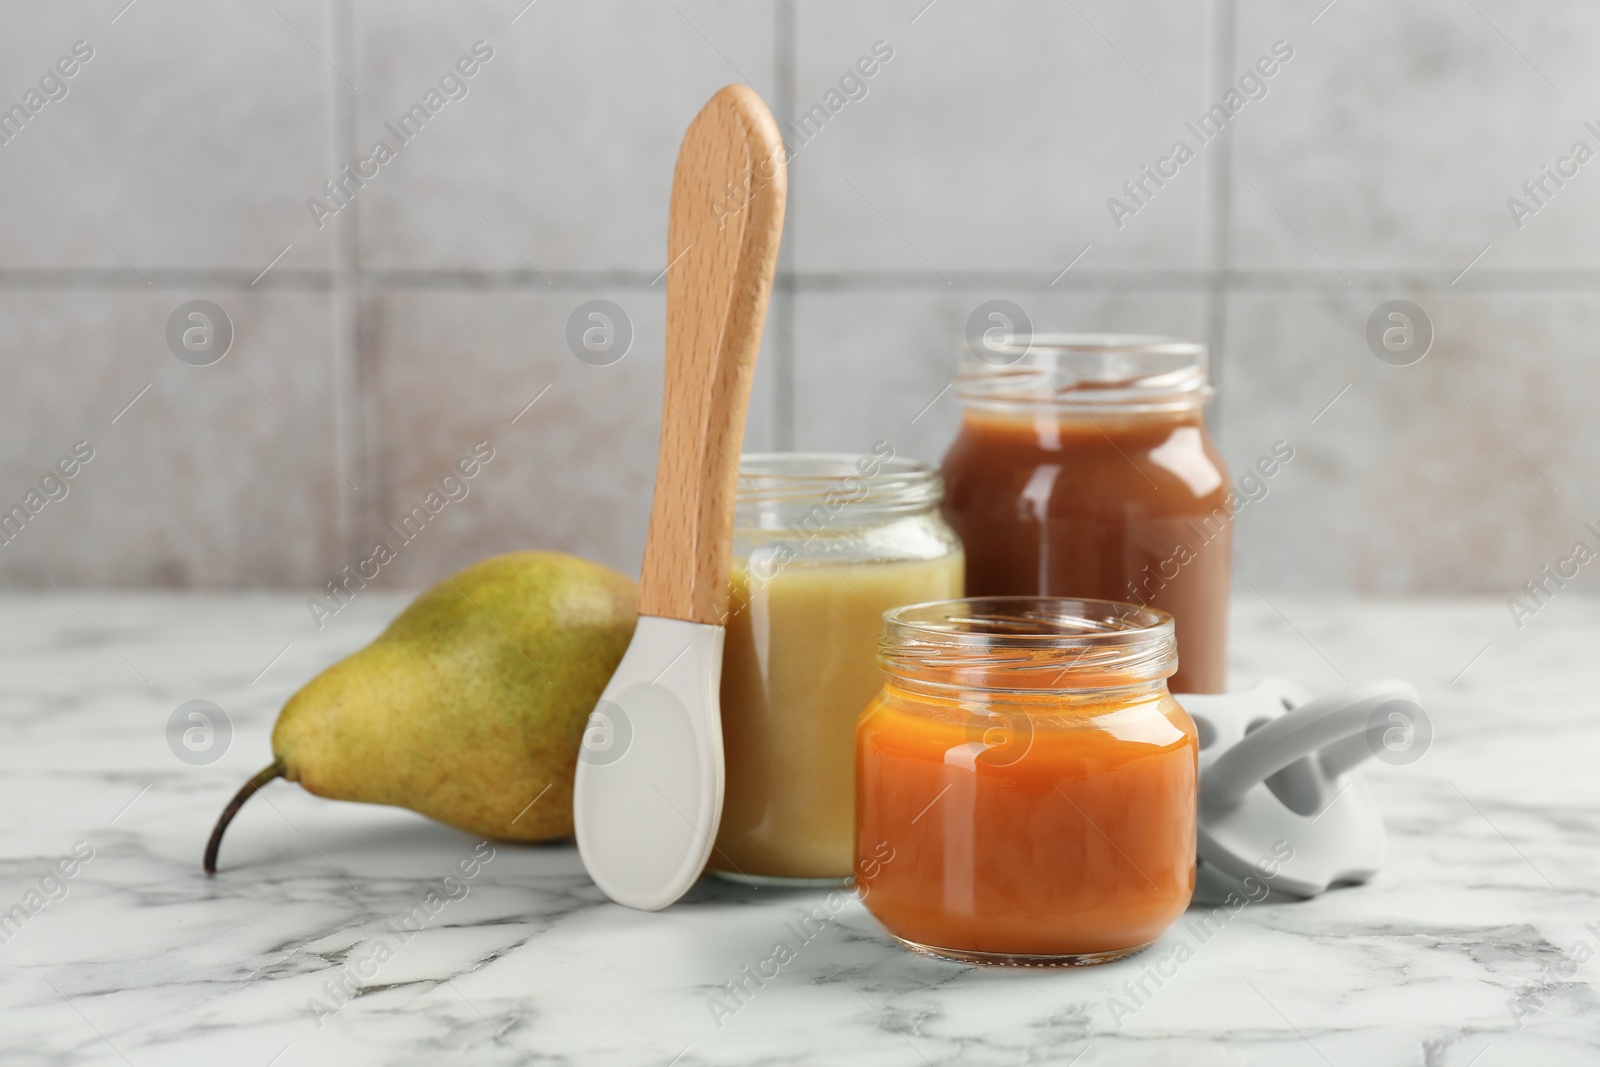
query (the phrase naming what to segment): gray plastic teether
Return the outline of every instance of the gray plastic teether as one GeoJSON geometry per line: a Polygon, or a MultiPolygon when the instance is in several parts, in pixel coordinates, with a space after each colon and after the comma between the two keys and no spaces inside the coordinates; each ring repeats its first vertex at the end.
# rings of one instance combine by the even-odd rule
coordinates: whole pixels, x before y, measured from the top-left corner
{"type": "Polygon", "coordinates": [[[1217,695],[1177,695],[1200,732],[1200,787],[1196,903],[1225,903],[1229,897],[1301,899],[1318,895],[1333,885],[1365,882],[1379,869],[1386,848],[1382,818],[1358,765],[1380,751],[1388,706],[1420,709],[1420,697],[1409,683],[1393,680],[1356,685],[1312,700],[1303,688],[1281,679],[1269,679],[1246,691],[1217,695]]]}

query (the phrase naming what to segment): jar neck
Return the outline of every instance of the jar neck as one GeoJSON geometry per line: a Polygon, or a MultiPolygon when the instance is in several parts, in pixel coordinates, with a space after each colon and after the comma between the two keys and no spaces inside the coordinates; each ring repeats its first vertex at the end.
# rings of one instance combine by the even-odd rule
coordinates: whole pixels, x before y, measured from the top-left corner
{"type": "Polygon", "coordinates": [[[1090,398],[1072,393],[1050,396],[983,388],[965,388],[960,391],[962,410],[965,415],[998,420],[1015,421],[1049,420],[1059,422],[1081,421],[1087,424],[1111,421],[1196,422],[1203,420],[1205,411],[1214,394],[1208,385],[1203,391],[1179,394],[1111,398],[1090,398]]]}
{"type": "Polygon", "coordinates": [[[747,454],[741,458],[734,522],[739,529],[765,531],[812,538],[831,531],[935,513],[943,494],[943,481],[937,470],[917,461],[897,456],[884,441],[871,453],[775,453],[747,454]]]}
{"type": "Polygon", "coordinates": [[[805,506],[765,507],[736,507],[735,527],[743,533],[807,539],[905,520],[931,517],[939,514],[937,501],[917,505],[881,506],[869,502],[841,498],[833,501],[821,500],[805,506]]]}
{"type": "Polygon", "coordinates": [[[1124,335],[1030,335],[1001,346],[987,345],[974,349],[963,361],[956,387],[966,408],[998,412],[1043,410],[1058,413],[1077,413],[1086,418],[1096,412],[1145,413],[1201,411],[1213,394],[1208,375],[1209,353],[1204,345],[1174,338],[1124,335]]]}
{"type": "Polygon", "coordinates": [[[1087,691],[1124,690],[1153,685],[1162,687],[1176,669],[1177,658],[1172,617],[1158,610],[1114,601],[1019,596],[963,599],[912,605],[887,611],[879,658],[892,684],[953,697],[959,693],[1004,694],[1017,699],[1045,699],[1059,701],[1087,691]]]}
{"type": "Polygon", "coordinates": [[[1120,685],[1022,690],[971,684],[931,684],[915,676],[886,671],[885,690],[892,696],[898,695],[939,702],[1012,706],[1028,712],[1045,713],[1068,711],[1077,706],[1087,707],[1108,704],[1133,704],[1168,695],[1168,679],[1161,678],[1120,685]]]}
{"type": "Polygon", "coordinates": [[[1158,408],[1101,405],[1097,407],[1051,403],[994,405],[981,402],[964,402],[962,406],[963,424],[980,427],[993,427],[1013,432],[1036,432],[1052,436],[1062,430],[1080,429],[1087,433],[1147,432],[1163,428],[1206,425],[1205,403],[1197,402],[1158,408]]]}

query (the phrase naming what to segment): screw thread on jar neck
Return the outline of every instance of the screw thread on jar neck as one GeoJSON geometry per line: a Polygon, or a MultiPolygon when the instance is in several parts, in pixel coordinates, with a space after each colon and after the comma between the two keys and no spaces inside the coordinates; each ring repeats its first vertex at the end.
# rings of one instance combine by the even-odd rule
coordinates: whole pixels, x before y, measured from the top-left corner
{"type": "Polygon", "coordinates": [[[1041,334],[963,354],[956,388],[966,409],[1002,413],[1022,413],[1044,409],[1090,418],[1097,414],[1200,411],[1214,394],[1209,381],[1209,354],[1205,344],[1168,337],[1106,334],[1041,334]]]}
{"type": "Polygon", "coordinates": [[[846,525],[933,511],[943,497],[943,481],[938,471],[924,463],[896,455],[886,442],[880,442],[872,453],[753,453],[742,455],[735,507],[735,521],[740,528],[770,530],[846,525]]]}
{"type": "Polygon", "coordinates": [[[1172,616],[1149,607],[1104,600],[1017,596],[972,598],[911,605],[886,612],[879,659],[892,681],[923,687],[1031,693],[1059,693],[1161,684],[1177,670],[1177,657],[1172,616]]]}

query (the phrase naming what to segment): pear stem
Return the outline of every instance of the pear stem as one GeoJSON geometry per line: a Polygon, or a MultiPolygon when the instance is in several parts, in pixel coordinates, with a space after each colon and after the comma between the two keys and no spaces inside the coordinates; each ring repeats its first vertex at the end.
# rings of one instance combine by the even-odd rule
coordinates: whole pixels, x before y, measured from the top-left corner
{"type": "Polygon", "coordinates": [[[223,810],[206,845],[203,862],[206,875],[215,875],[216,863],[223,834],[244,803],[261,788],[271,781],[284,775],[285,769],[281,762],[276,760],[245,783],[223,810]]]}

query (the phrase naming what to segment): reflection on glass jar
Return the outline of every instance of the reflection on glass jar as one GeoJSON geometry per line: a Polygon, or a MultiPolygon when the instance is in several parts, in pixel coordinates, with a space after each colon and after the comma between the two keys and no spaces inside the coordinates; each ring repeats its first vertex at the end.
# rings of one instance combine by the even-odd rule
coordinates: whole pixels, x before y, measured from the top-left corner
{"type": "Polygon", "coordinates": [[[884,687],[862,714],[857,730],[857,883],[867,907],[895,937],[914,950],[965,961],[1014,965],[1073,965],[1118,959],[1149,945],[1182,914],[1192,895],[1195,873],[1198,749],[1195,725],[1166,689],[1176,661],[1172,619],[1161,611],[1105,601],[999,596],[914,605],[886,613],[881,649],[884,687]]]}
{"type": "Polygon", "coordinates": [[[959,595],[964,580],[959,542],[938,514],[941,477],[927,465],[897,457],[885,442],[871,454],[761,454],[742,457],[721,696],[727,789],[712,864],[717,873],[735,878],[842,882],[850,876],[853,858],[854,732],[857,715],[881,684],[875,654],[884,609],[959,595]]]}
{"type": "Polygon", "coordinates": [[[1233,498],[1220,455],[1204,423],[1204,406],[1211,396],[1204,345],[1167,338],[1104,335],[1037,336],[1013,353],[966,359],[958,385],[963,405],[963,428],[944,458],[945,516],[964,542],[967,556],[967,596],[1048,595],[1132,601],[1166,611],[1176,620],[1180,658],[1172,686],[1176,692],[1224,692],[1233,498]]]}

